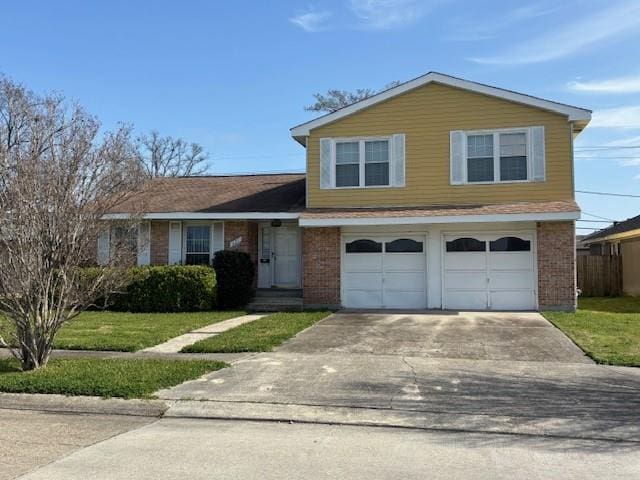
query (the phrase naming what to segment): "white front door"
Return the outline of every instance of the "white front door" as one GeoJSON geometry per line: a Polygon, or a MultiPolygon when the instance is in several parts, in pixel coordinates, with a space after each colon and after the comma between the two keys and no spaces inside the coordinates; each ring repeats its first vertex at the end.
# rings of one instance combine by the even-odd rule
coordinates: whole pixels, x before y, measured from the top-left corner
{"type": "Polygon", "coordinates": [[[296,226],[283,226],[271,228],[272,236],[272,261],[273,277],[272,286],[287,288],[296,288],[300,286],[300,245],[299,228],[296,226]]]}
{"type": "Polygon", "coordinates": [[[489,234],[485,233],[449,235],[444,236],[443,309],[495,310],[528,310],[536,308],[536,286],[535,275],[534,236],[530,233],[518,233],[509,234],[489,234]]]}
{"type": "Polygon", "coordinates": [[[343,241],[342,305],[349,308],[426,309],[426,277],[425,236],[408,236],[400,234],[393,236],[344,236],[343,241]]]}

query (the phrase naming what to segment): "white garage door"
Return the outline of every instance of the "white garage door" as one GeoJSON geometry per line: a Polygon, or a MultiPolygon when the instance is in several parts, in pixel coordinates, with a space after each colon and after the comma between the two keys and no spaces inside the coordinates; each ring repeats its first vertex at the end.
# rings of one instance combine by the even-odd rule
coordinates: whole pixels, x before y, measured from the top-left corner
{"type": "Polygon", "coordinates": [[[342,304],[348,308],[373,308],[418,309],[426,308],[426,279],[425,236],[380,236],[382,237],[345,236],[342,246],[343,250],[342,263],[343,272],[342,279],[342,304]]]}
{"type": "Polygon", "coordinates": [[[518,233],[508,235],[472,234],[444,236],[443,308],[454,309],[530,310],[536,308],[535,268],[533,250],[533,234],[518,233]]]}

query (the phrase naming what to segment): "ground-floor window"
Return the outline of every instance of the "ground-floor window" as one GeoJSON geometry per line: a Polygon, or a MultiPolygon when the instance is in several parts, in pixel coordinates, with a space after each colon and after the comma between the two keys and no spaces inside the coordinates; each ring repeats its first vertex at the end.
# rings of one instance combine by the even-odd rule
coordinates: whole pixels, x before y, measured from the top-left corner
{"type": "Polygon", "coordinates": [[[185,263],[188,265],[209,265],[211,256],[210,245],[211,234],[209,225],[192,225],[186,227],[186,244],[185,263]]]}

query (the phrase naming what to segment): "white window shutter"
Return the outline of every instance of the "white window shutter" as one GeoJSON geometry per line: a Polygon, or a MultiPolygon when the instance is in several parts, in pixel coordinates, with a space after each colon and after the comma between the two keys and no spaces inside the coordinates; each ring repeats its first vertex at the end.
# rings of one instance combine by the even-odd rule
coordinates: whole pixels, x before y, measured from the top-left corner
{"type": "Polygon", "coordinates": [[[97,254],[97,258],[98,264],[103,265],[109,264],[110,258],[110,229],[108,228],[99,233],[98,238],[97,254]]]}
{"type": "Polygon", "coordinates": [[[531,178],[533,181],[540,182],[545,181],[545,134],[543,126],[538,126],[536,127],[531,127],[529,132],[530,142],[531,170],[531,178]]]}
{"type": "Polygon", "coordinates": [[[320,189],[327,189],[332,188],[333,184],[332,179],[332,159],[333,141],[329,138],[320,138],[320,189]]]}
{"type": "Polygon", "coordinates": [[[392,178],[391,185],[395,187],[405,187],[405,134],[394,134],[392,137],[392,178]]]}
{"type": "Polygon", "coordinates": [[[169,249],[168,256],[169,254],[168,263],[171,265],[180,264],[182,261],[182,222],[170,222],[169,227],[169,249]]]}
{"type": "Polygon", "coordinates": [[[450,131],[450,183],[455,185],[464,183],[464,175],[465,167],[464,169],[465,155],[465,135],[463,131],[450,131]]]}
{"type": "Polygon", "coordinates": [[[141,222],[138,226],[137,249],[137,263],[139,266],[150,265],[150,222],[141,222]]]}
{"type": "Polygon", "coordinates": [[[213,255],[216,251],[224,250],[224,226],[223,222],[214,222],[211,229],[212,235],[212,249],[211,251],[213,255]]]}

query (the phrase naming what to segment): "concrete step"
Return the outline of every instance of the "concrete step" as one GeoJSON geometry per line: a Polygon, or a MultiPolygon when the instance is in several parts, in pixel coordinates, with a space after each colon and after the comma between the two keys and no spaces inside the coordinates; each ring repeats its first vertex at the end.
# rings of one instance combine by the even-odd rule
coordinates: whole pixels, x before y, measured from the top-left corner
{"type": "Polygon", "coordinates": [[[302,311],[303,307],[303,302],[302,298],[284,298],[286,297],[278,298],[262,298],[256,297],[246,306],[247,310],[257,312],[293,311],[302,311]]]}
{"type": "Polygon", "coordinates": [[[302,298],[302,289],[279,289],[273,288],[271,289],[257,289],[255,293],[255,298],[284,298],[282,297],[291,298],[302,298]]]}

